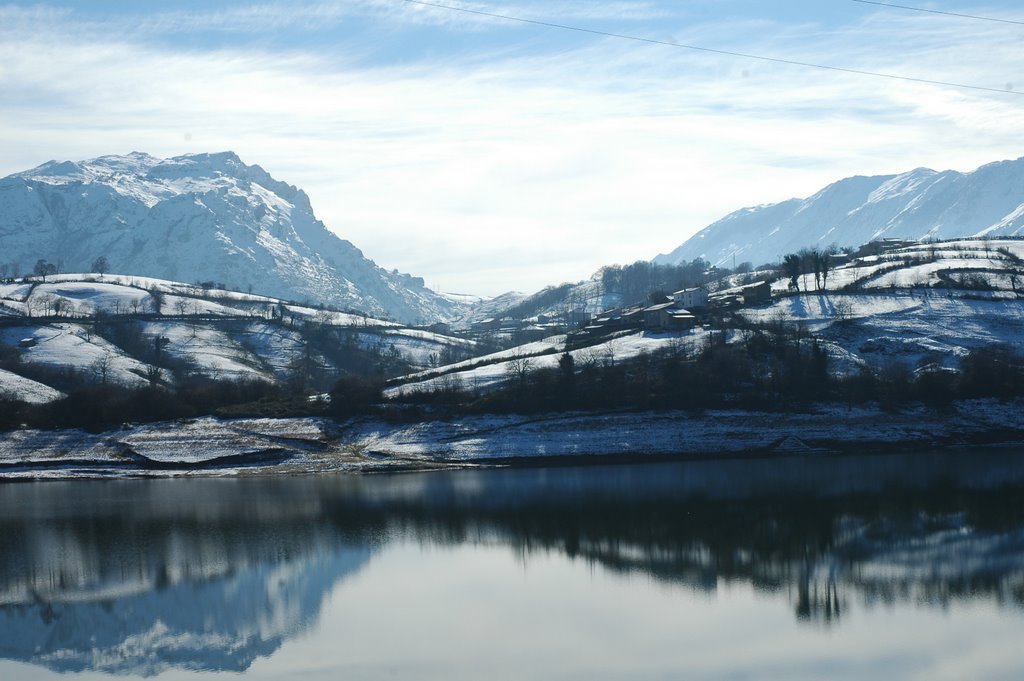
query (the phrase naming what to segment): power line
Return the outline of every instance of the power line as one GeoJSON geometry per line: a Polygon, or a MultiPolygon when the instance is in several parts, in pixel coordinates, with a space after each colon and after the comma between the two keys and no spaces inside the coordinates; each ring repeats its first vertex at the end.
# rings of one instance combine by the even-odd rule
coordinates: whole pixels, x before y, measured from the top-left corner
{"type": "Polygon", "coordinates": [[[1013,20],[960,13],[916,7],[871,0],[850,0],[853,2],[892,8],[943,15],[961,18],[994,22],[1018,25],[1024,25],[1024,21],[1013,20]]]}
{"type": "Polygon", "coordinates": [[[1006,89],[922,78],[793,60],[686,44],[575,26],[531,19],[455,6],[424,0],[399,0],[402,2],[450,11],[551,28],[683,49],[787,65],[909,82],[1003,94],[1024,95],[1024,93],[1006,89]]]}

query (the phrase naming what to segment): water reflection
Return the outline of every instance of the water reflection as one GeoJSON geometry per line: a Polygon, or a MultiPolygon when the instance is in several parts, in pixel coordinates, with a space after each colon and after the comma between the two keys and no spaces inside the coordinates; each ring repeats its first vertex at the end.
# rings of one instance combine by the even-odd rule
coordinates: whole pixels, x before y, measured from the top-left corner
{"type": "Polygon", "coordinates": [[[840,626],[852,603],[928,605],[943,608],[957,600],[986,601],[1003,608],[1024,606],[1024,465],[1015,451],[903,456],[480,471],[369,477],[88,482],[5,485],[0,496],[0,656],[63,671],[96,670],[149,676],[167,669],[244,670],[317,622],[329,593],[347,578],[372,567],[371,556],[395,543],[508,549],[527,566],[540,554],[588,562],[601,571],[639,576],[710,595],[730,582],[750,585],[804,622],[840,626]]]}
{"type": "Polygon", "coordinates": [[[168,668],[243,670],[257,657],[272,654],[286,638],[301,632],[317,619],[325,594],[337,582],[366,564],[371,551],[367,545],[346,543],[331,526],[317,523],[317,500],[277,495],[285,490],[268,488],[253,496],[243,493],[244,486],[201,481],[171,485],[137,482],[5,486],[0,523],[0,656],[35,662],[60,671],[98,670],[151,675],[168,668]]]}

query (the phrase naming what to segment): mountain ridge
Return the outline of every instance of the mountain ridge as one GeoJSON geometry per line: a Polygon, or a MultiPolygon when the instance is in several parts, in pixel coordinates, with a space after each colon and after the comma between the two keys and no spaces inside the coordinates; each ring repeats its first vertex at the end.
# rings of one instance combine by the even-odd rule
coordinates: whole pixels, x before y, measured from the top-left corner
{"type": "Polygon", "coordinates": [[[856,175],[832,183],[805,199],[794,198],[760,206],[742,208],[705,227],[671,251],[652,258],[656,264],[678,264],[700,257],[717,266],[756,259],[755,266],[775,261],[787,253],[814,246],[854,247],[879,238],[925,239],[976,236],[1016,236],[1024,232],[1024,157],[986,164],[970,172],[921,168],[898,174],[872,176],[856,175]]]}
{"type": "Polygon", "coordinates": [[[379,267],[350,242],[329,231],[315,215],[309,198],[302,189],[274,178],[259,165],[247,165],[232,151],[181,155],[164,160],[139,151],[75,162],[55,160],[0,179],[0,240],[4,253],[2,264],[10,274],[29,271],[38,258],[60,263],[64,270],[87,271],[94,259],[103,254],[117,272],[175,280],[216,280],[232,288],[297,300],[305,299],[353,309],[376,316],[388,316],[410,324],[456,317],[464,306],[458,299],[431,291],[420,278],[379,267]]]}

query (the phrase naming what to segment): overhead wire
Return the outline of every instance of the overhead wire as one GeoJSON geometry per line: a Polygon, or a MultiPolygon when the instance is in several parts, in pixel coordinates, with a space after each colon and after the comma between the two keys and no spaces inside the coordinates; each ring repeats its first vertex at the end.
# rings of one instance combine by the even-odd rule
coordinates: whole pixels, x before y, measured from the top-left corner
{"type": "Polygon", "coordinates": [[[807,68],[923,84],[1009,95],[1024,95],[1024,93],[1008,88],[1000,88],[917,77],[801,61],[743,52],[713,48],[626,34],[545,21],[445,4],[428,0],[398,0],[405,3],[513,22],[607,37],[702,52],[807,68]]]}
{"type": "Polygon", "coordinates": [[[850,0],[853,2],[884,7],[900,9],[911,11],[935,14],[968,19],[994,22],[1024,26],[1024,21],[984,16],[918,7],[872,0],[850,0]]]}

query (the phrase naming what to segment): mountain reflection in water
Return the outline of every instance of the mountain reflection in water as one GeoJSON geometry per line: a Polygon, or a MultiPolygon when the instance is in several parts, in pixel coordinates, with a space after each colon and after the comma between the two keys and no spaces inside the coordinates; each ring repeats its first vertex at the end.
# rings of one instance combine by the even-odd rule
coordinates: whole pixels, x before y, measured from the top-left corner
{"type": "Polygon", "coordinates": [[[804,458],[595,467],[467,471],[389,476],[170,480],[7,484],[0,496],[0,656],[61,671],[101,671],[149,676],[168,669],[244,670],[317,622],[329,593],[348,577],[373,568],[371,557],[391,545],[507,547],[527,565],[537,552],[588,562],[600,570],[639,575],[709,594],[727,583],[747,583],[805,622],[840,626],[851,601],[866,605],[908,603],[945,607],[955,600],[988,601],[1001,608],[1024,606],[1024,462],[1016,451],[873,457],[804,458]]]}

